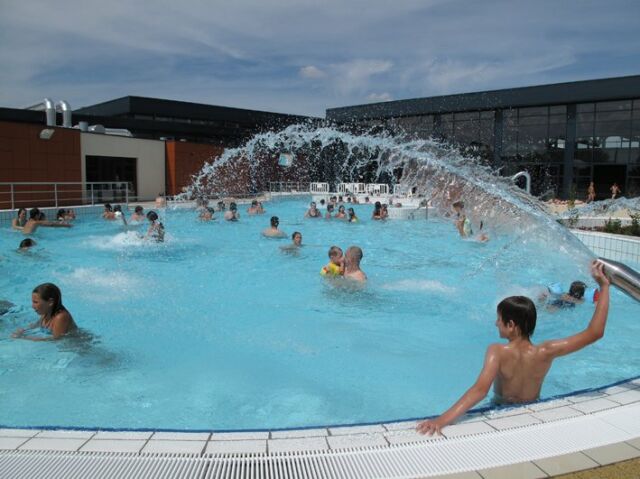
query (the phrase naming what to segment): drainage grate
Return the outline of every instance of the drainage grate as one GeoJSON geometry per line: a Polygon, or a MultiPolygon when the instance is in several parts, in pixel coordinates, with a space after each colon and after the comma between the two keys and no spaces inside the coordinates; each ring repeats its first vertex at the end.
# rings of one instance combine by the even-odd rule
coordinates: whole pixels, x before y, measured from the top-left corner
{"type": "Polygon", "coordinates": [[[144,479],[241,479],[350,478],[354,479],[427,477],[482,469],[535,460],[628,440],[640,436],[640,403],[597,414],[531,426],[448,439],[441,438],[399,445],[340,450],[261,454],[237,454],[213,455],[110,453],[37,451],[0,451],[0,478],[23,479],[73,479],[77,478],[110,479],[129,477],[144,479]]]}

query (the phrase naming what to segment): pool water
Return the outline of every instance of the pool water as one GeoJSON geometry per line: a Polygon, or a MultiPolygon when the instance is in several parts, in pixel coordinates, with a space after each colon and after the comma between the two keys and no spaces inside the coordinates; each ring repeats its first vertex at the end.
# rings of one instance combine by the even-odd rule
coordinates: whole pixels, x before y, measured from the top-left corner
{"type": "MultiPolygon", "coordinates": [[[[167,232],[165,244],[147,243],[138,237],[147,227],[124,232],[119,223],[80,219],[72,229],[39,229],[33,237],[39,242],[35,252],[23,255],[15,251],[23,236],[6,228],[0,232],[0,297],[18,306],[0,318],[0,424],[7,426],[53,426],[219,430],[282,428],[381,421],[438,414],[450,405],[476,379],[488,343],[500,341],[495,326],[495,306],[505,295],[534,293],[540,285],[582,279],[592,286],[585,261],[578,261],[559,244],[549,246],[528,237],[500,235],[485,245],[460,239],[449,219],[377,222],[370,220],[371,205],[358,205],[359,224],[303,218],[308,199],[267,202],[265,215],[250,217],[243,210],[240,222],[199,222],[191,209],[161,212],[167,232]],[[37,319],[30,304],[32,287],[47,280],[60,286],[65,304],[82,330],[80,337],[53,342],[34,342],[10,339],[11,331],[37,319]],[[363,269],[370,278],[365,289],[356,290],[326,280],[318,274],[333,243],[344,249],[355,243],[364,249],[363,269]],[[280,228],[287,232],[302,231],[304,245],[298,255],[284,253],[280,248],[292,240],[261,237],[271,215],[280,216],[280,228]]],[[[636,376],[640,351],[635,343],[640,331],[636,303],[614,289],[608,330],[602,341],[572,356],[556,360],[541,392],[545,398],[636,376]]],[[[588,324],[594,306],[584,305],[552,314],[540,308],[534,341],[573,334],[588,324]]]]}

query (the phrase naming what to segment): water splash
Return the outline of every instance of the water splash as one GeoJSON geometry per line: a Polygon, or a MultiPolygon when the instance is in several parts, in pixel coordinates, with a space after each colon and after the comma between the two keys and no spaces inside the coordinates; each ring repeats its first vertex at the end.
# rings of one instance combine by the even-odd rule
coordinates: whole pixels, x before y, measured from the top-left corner
{"type": "Polygon", "coordinates": [[[374,134],[372,130],[360,134],[339,127],[326,125],[296,124],[279,131],[257,134],[240,147],[226,150],[221,156],[206,164],[193,178],[193,182],[181,196],[185,199],[222,196],[237,193],[240,185],[255,193],[267,190],[269,181],[321,181],[336,184],[342,182],[381,182],[401,185],[405,191],[413,190],[436,207],[443,216],[451,215],[451,204],[457,200],[464,200],[467,214],[477,226],[482,222],[490,234],[512,233],[516,242],[541,241],[569,254],[586,265],[593,256],[581,243],[553,218],[549,215],[541,202],[525,193],[489,166],[449,145],[432,139],[409,139],[404,135],[392,135],[386,132],[374,134]],[[287,152],[295,155],[293,165],[285,170],[277,165],[280,152],[287,152]]]}

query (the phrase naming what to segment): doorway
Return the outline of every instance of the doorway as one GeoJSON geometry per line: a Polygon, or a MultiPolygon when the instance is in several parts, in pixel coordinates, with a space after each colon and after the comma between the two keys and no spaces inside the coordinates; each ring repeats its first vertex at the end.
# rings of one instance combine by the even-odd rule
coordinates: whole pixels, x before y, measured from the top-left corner
{"type": "Polygon", "coordinates": [[[622,194],[618,196],[624,196],[625,192],[627,173],[627,165],[593,165],[593,179],[596,191],[596,199],[600,200],[612,197],[611,196],[610,188],[614,182],[617,183],[622,190],[622,194]]]}
{"type": "Polygon", "coordinates": [[[127,191],[130,198],[137,196],[137,158],[118,157],[86,155],[86,182],[102,183],[93,186],[93,190],[96,196],[98,202],[103,202],[112,201],[116,202],[125,200],[127,191]],[[111,185],[112,182],[126,182],[127,186],[113,187],[116,185],[111,185]]]}

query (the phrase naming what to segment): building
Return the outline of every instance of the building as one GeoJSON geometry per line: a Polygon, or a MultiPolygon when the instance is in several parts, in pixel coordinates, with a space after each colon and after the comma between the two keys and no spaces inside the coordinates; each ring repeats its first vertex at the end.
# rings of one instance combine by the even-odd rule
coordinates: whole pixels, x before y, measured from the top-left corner
{"type": "Polygon", "coordinates": [[[70,112],[65,102],[58,102],[63,108],[62,114],[51,111],[53,103],[45,101],[41,105],[44,110],[0,108],[0,209],[47,204],[55,197],[63,204],[78,204],[83,202],[121,200],[124,194],[115,182],[127,183],[126,192],[131,199],[148,200],[161,193],[172,195],[181,192],[183,187],[191,183],[191,176],[200,170],[205,162],[215,160],[226,148],[238,146],[256,133],[310,120],[308,117],[139,97],[125,97],[70,112]],[[22,182],[47,183],[41,186],[17,185],[22,182]]]}
{"type": "Polygon", "coordinates": [[[640,196],[640,76],[623,77],[423,98],[328,109],[325,116],[331,121],[367,125],[381,125],[397,132],[402,131],[411,136],[426,138],[432,136],[452,142],[484,158],[508,176],[526,169],[533,177],[533,194],[584,198],[590,181],[594,181],[599,200],[609,196],[609,188],[615,181],[621,186],[624,196],[640,196]]]}

